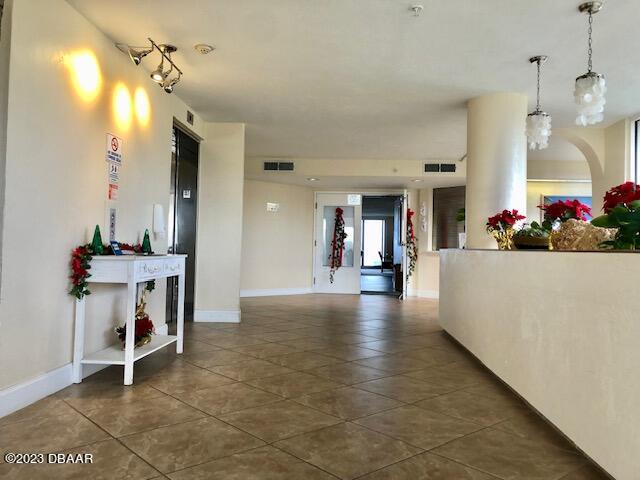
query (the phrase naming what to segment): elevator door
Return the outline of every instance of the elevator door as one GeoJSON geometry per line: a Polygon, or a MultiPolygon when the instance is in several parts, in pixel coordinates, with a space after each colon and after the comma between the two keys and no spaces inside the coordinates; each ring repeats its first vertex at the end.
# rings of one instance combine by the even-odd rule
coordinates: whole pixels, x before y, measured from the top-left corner
{"type": "MultiPolygon", "coordinates": [[[[186,321],[193,321],[194,301],[196,238],[198,161],[199,143],[191,137],[179,129],[174,127],[173,132],[171,178],[171,196],[169,216],[168,241],[168,253],[186,254],[185,303],[184,315],[186,321]]],[[[172,322],[176,319],[177,305],[177,279],[171,277],[168,281],[167,296],[167,321],[172,322]]]]}

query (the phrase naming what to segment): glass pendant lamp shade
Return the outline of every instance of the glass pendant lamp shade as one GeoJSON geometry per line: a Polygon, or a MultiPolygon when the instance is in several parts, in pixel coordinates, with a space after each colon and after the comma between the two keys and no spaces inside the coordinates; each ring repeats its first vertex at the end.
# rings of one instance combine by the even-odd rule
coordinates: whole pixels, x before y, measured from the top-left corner
{"type": "Polygon", "coordinates": [[[605,95],[607,90],[605,77],[594,72],[590,72],[577,78],[576,81],[574,95],[578,114],[576,118],[576,124],[582,126],[592,125],[603,121],[604,106],[606,102],[605,95]]]}
{"type": "Polygon", "coordinates": [[[531,112],[527,117],[526,128],[526,132],[529,150],[544,149],[548,147],[549,138],[551,135],[551,118],[547,113],[540,111],[531,112]]]}
{"type": "Polygon", "coordinates": [[[540,93],[541,65],[549,58],[543,54],[529,59],[529,63],[535,63],[537,67],[537,86],[536,109],[527,116],[526,127],[526,133],[528,144],[530,150],[543,149],[548,147],[549,138],[551,135],[551,116],[542,110],[540,104],[540,93]]]}
{"type": "Polygon", "coordinates": [[[582,126],[592,125],[603,121],[604,117],[604,106],[606,102],[605,95],[607,90],[605,76],[592,71],[592,52],[593,15],[601,10],[603,6],[603,2],[599,1],[590,1],[582,4],[578,7],[579,11],[588,14],[588,72],[576,78],[574,94],[575,101],[577,108],[576,124],[582,126]]]}

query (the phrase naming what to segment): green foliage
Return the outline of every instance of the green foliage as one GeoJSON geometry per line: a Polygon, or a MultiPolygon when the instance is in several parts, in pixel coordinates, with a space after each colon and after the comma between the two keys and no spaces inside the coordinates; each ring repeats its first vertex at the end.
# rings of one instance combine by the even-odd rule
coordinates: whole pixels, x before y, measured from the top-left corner
{"type": "Polygon", "coordinates": [[[527,237],[544,238],[548,238],[551,228],[545,228],[544,221],[542,225],[535,221],[530,224],[524,224],[522,228],[515,233],[514,236],[519,237],[527,237]]]}
{"type": "Polygon", "coordinates": [[[625,204],[619,204],[613,208],[608,213],[593,219],[591,223],[595,226],[606,228],[618,228],[614,241],[603,242],[602,247],[623,250],[635,250],[640,248],[640,200],[636,200],[625,204]]]}
{"type": "Polygon", "coordinates": [[[466,212],[464,207],[458,210],[456,214],[456,221],[459,222],[464,222],[466,217],[466,212]]]}

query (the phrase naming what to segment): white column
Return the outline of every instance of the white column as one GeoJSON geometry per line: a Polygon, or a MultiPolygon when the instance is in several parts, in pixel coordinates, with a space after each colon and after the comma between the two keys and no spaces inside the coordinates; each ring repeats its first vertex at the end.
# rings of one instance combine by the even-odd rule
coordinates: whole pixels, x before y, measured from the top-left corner
{"type": "Polygon", "coordinates": [[[467,147],[466,221],[467,248],[497,248],[495,240],[485,232],[485,224],[488,217],[504,209],[516,209],[524,215],[526,211],[526,140],[525,131],[527,111],[527,96],[515,93],[498,93],[476,97],[468,102],[467,147]]]}

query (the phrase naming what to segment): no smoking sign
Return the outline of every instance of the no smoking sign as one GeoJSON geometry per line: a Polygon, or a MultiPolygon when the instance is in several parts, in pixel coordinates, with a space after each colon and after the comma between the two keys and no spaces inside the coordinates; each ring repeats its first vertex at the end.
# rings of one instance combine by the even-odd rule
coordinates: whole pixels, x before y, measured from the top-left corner
{"type": "Polygon", "coordinates": [[[106,156],[105,161],[115,163],[119,165],[122,163],[122,156],[123,140],[117,136],[107,133],[106,152],[106,156]]]}

